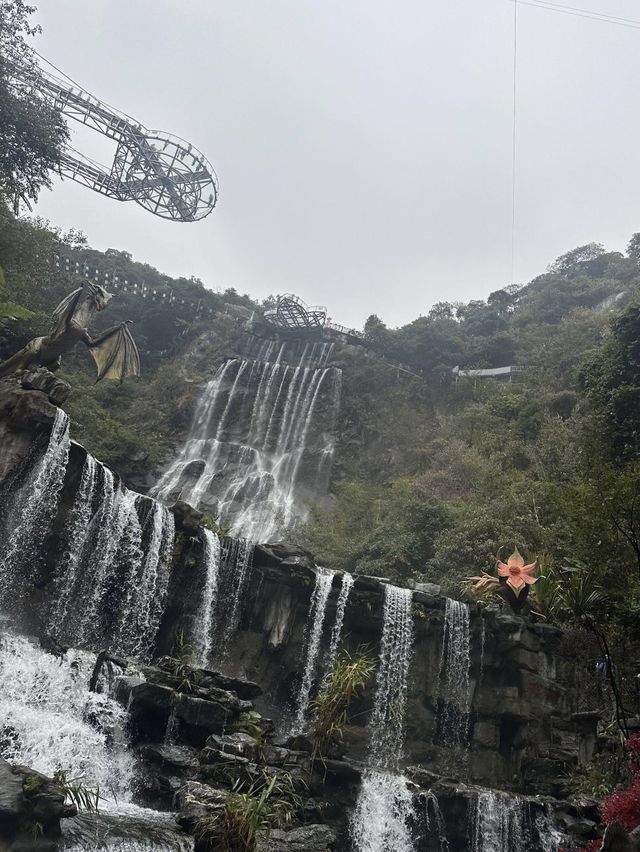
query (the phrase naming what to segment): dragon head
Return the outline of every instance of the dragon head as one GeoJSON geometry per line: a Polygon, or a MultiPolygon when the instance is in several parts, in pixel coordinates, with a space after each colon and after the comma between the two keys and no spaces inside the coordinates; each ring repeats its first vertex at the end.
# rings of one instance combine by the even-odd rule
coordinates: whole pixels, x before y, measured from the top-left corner
{"type": "Polygon", "coordinates": [[[97,284],[92,284],[92,294],[96,303],[97,310],[101,311],[105,309],[112,298],[112,294],[108,293],[103,287],[97,284]]]}

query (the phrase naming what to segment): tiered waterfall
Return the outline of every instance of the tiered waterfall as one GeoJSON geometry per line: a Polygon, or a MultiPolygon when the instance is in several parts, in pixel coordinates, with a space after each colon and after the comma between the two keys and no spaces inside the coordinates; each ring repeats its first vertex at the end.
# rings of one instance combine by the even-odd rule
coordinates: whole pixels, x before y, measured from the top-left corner
{"type": "Polygon", "coordinates": [[[405,778],[399,773],[404,743],[404,720],[407,698],[409,670],[413,646],[412,592],[386,584],[380,657],[370,729],[368,768],[364,773],[356,807],[351,824],[351,835],[354,849],[358,852],[409,852],[413,849],[410,824],[413,814],[413,803],[405,778]]]}
{"type": "Polygon", "coordinates": [[[233,535],[243,536],[253,541],[266,540],[281,528],[306,515],[307,503],[326,494],[333,456],[335,423],[340,403],[341,371],[326,364],[332,347],[324,343],[309,344],[297,349],[266,340],[252,356],[225,360],[202,390],[189,435],[177,458],[166,471],[152,493],[167,504],[180,498],[206,512],[216,514],[233,535]]]}

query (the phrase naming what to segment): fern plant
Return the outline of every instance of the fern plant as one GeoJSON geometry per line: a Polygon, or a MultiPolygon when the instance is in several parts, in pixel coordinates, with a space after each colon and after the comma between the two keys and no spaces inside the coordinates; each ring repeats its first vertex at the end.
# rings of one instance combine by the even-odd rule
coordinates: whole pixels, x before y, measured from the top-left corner
{"type": "Polygon", "coordinates": [[[262,775],[247,786],[240,781],[234,785],[224,805],[199,820],[194,831],[199,844],[217,852],[254,852],[259,834],[268,841],[272,829],[289,823],[302,805],[302,799],[296,792],[290,773],[282,772],[273,774],[263,771],[262,775]]]}
{"type": "Polygon", "coordinates": [[[342,739],[344,730],[349,721],[349,709],[352,702],[364,689],[375,669],[375,661],[365,649],[359,649],[354,655],[350,655],[346,650],[342,651],[333,669],[326,678],[318,694],[312,703],[312,711],[314,719],[313,732],[313,758],[324,757],[331,743],[342,739]]]}
{"type": "Polygon", "coordinates": [[[198,684],[202,677],[201,671],[193,667],[194,652],[186,637],[184,631],[179,631],[176,635],[172,657],[169,667],[171,672],[178,680],[177,691],[183,693],[191,693],[197,688],[198,684]]]}
{"type": "Polygon", "coordinates": [[[64,793],[65,797],[65,801],[69,801],[76,805],[79,810],[98,811],[101,797],[99,787],[93,788],[88,786],[81,777],[70,778],[66,771],[59,769],[54,772],[53,777],[53,781],[64,793]]]}

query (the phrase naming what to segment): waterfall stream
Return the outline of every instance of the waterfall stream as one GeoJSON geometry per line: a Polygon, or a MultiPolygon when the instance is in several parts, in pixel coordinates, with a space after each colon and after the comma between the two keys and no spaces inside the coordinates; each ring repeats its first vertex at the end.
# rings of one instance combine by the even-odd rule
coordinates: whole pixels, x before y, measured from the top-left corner
{"type": "Polygon", "coordinates": [[[468,742],[470,699],[470,621],[469,608],[467,604],[447,598],[446,603],[442,652],[439,677],[439,696],[438,733],[444,744],[449,747],[467,746],[468,742]]]}
{"type": "Polygon", "coordinates": [[[246,539],[225,537],[222,542],[221,551],[221,563],[218,596],[218,612],[216,628],[217,632],[218,656],[223,658],[228,653],[229,645],[240,623],[242,606],[245,594],[250,577],[253,560],[254,545],[246,539]]]}
{"type": "Polygon", "coordinates": [[[80,482],[65,533],[69,545],[57,568],[54,594],[49,617],[49,627],[52,633],[77,644],[98,646],[107,643],[114,652],[147,659],[152,652],[167,591],[175,531],[173,515],[166,507],[156,501],[133,492],[116,482],[111,471],[87,454],[80,482]]]}
{"type": "Polygon", "coordinates": [[[59,495],[62,488],[70,448],[69,419],[62,410],[57,409],[52,429],[45,452],[32,460],[29,468],[16,490],[11,492],[11,504],[4,518],[4,539],[0,561],[0,602],[6,602],[7,594],[12,592],[19,597],[22,593],[25,580],[31,577],[42,558],[44,541],[57,508],[59,495]]]}
{"type": "Polygon", "coordinates": [[[213,643],[213,631],[215,623],[221,552],[221,547],[219,538],[215,533],[203,528],[202,532],[203,542],[203,560],[205,572],[205,580],[200,599],[200,605],[196,620],[196,632],[193,638],[193,642],[196,653],[196,665],[207,667],[210,662],[213,643]]]}
{"type": "Polygon", "coordinates": [[[306,514],[305,500],[323,496],[327,488],[334,448],[334,429],[340,401],[341,371],[325,365],[330,344],[307,344],[301,353],[288,353],[285,343],[277,347],[273,341],[263,341],[254,357],[227,359],[202,390],[189,435],[178,456],[153,489],[154,495],[166,503],[181,499],[203,510],[217,514],[235,536],[244,536],[253,541],[266,540],[281,526],[286,526],[306,514]]]}
{"type": "Polygon", "coordinates": [[[446,827],[437,796],[434,792],[430,791],[425,795],[425,815],[427,832],[436,838],[440,852],[450,852],[450,845],[447,838],[446,827]]]}
{"type": "Polygon", "coordinates": [[[475,808],[471,816],[471,852],[528,852],[531,848],[528,827],[528,814],[526,802],[518,796],[487,790],[479,793],[476,800],[475,808]]]}
{"type": "Polygon", "coordinates": [[[404,723],[408,686],[408,678],[413,642],[412,592],[386,584],[385,591],[382,638],[374,704],[370,725],[368,768],[363,775],[355,811],[351,818],[350,832],[355,852],[409,852],[413,849],[409,822],[414,816],[413,802],[404,777],[399,773],[404,741],[404,723]]]}
{"type": "Polygon", "coordinates": [[[296,701],[296,710],[291,735],[301,734],[305,728],[307,712],[309,707],[311,690],[316,672],[320,649],[320,645],[328,600],[335,572],[319,567],[316,572],[315,584],[310,603],[305,642],[305,662],[303,675],[296,701]]]}
{"type": "Polygon", "coordinates": [[[337,660],[339,646],[346,608],[350,592],[354,582],[354,577],[345,571],[341,576],[341,587],[336,606],[336,617],[331,631],[330,642],[325,664],[325,677],[329,675],[333,670],[337,660]]]}
{"type": "Polygon", "coordinates": [[[138,807],[131,802],[136,760],[128,748],[126,730],[126,710],[108,694],[89,691],[88,684],[95,660],[94,654],[70,650],[59,659],[37,647],[26,638],[5,634],[0,645],[0,754],[12,763],[24,765],[51,777],[56,770],[64,770],[70,777],[79,778],[90,788],[99,790],[102,797],[99,814],[83,814],[80,818],[63,821],[62,849],[71,850],[110,849],[122,852],[142,852],[148,850],[185,852],[192,848],[192,841],[178,830],[171,816],[138,807]]]}

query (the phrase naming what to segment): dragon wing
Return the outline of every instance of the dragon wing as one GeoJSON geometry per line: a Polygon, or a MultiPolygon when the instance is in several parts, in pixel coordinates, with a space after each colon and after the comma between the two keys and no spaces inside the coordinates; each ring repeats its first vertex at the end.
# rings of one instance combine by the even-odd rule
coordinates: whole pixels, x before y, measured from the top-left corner
{"type": "Polygon", "coordinates": [[[127,323],[122,323],[94,339],[89,346],[89,350],[97,366],[98,374],[96,382],[105,378],[119,380],[121,384],[125,377],[131,375],[140,376],[140,364],[138,351],[134,340],[129,331],[127,323]]]}
{"type": "Polygon", "coordinates": [[[52,316],[54,323],[54,328],[51,334],[62,334],[66,328],[68,321],[73,314],[79,298],[83,291],[82,286],[65,297],[58,305],[53,312],[52,316]]]}

